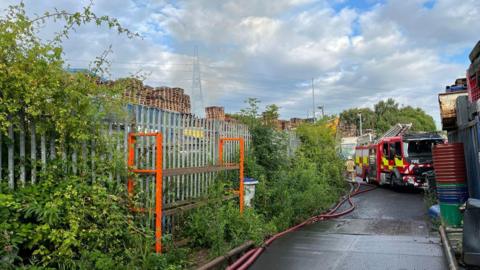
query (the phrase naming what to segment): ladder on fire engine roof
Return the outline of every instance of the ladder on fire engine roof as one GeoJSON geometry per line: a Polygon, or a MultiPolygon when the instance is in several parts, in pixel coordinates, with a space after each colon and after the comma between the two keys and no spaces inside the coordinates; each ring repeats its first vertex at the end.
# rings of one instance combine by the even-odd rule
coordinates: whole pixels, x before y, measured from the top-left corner
{"type": "Polygon", "coordinates": [[[384,133],[380,139],[388,137],[391,137],[400,136],[404,134],[411,128],[412,124],[413,123],[406,124],[402,124],[398,123],[387,131],[388,132],[384,133]]]}

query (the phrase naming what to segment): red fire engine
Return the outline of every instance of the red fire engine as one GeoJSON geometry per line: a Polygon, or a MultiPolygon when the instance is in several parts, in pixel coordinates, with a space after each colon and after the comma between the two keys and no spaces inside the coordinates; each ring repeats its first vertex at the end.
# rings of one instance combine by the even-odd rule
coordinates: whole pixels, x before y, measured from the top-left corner
{"type": "Polygon", "coordinates": [[[432,159],[432,147],[436,144],[444,143],[444,139],[439,135],[435,133],[423,133],[403,134],[410,126],[399,132],[394,132],[396,136],[388,136],[388,132],[381,138],[377,142],[366,145],[356,147],[355,155],[356,171],[356,176],[366,181],[382,185],[401,186],[424,187],[428,186],[427,176],[433,172],[432,159]]]}

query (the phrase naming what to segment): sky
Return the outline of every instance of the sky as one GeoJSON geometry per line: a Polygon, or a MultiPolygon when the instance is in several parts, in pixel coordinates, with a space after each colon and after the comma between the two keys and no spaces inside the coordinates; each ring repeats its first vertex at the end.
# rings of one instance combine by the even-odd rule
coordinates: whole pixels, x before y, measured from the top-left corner
{"type": "MultiPolygon", "coordinates": [[[[130,39],[104,27],[89,25],[78,28],[64,43],[64,57],[71,68],[84,68],[111,45],[112,51],[109,56],[111,64],[111,79],[137,74],[146,75],[145,83],[152,86],[182,87],[196,100],[200,93],[192,93],[194,47],[198,48],[201,81],[205,106],[218,105],[225,107],[226,112],[237,112],[245,106],[244,100],[251,97],[260,99],[263,107],[269,104],[278,104],[282,118],[312,116],[312,79],[314,84],[316,106],[323,105],[327,114],[336,114],[351,107],[371,107],[378,101],[393,97],[400,104],[421,107],[439,123],[438,94],[459,77],[464,77],[469,64],[468,54],[480,37],[477,26],[480,15],[480,0],[361,0],[357,1],[339,0],[278,0],[274,1],[228,0],[163,1],[129,0],[118,1],[96,0],[92,9],[98,14],[116,17],[123,26],[140,34],[141,38],[130,39]]],[[[47,1],[25,0],[28,15],[41,14],[56,8],[69,11],[78,11],[91,1],[47,1]]],[[[40,34],[47,40],[49,32],[56,30],[56,23],[48,23],[40,34]]],[[[0,10],[19,1],[0,0],[0,10]]]]}

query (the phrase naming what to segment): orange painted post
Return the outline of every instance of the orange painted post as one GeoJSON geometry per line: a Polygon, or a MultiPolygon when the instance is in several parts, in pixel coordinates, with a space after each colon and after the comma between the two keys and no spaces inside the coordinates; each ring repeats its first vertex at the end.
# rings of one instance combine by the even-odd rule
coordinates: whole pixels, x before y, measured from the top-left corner
{"type": "Polygon", "coordinates": [[[240,207],[240,211],[241,215],[243,213],[244,203],[244,142],[243,138],[241,138],[239,139],[240,149],[240,161],[239,168],[240,172],[239,173],[240,177],[239,181],[240,181],[239,187],[240,189],[239,193],[240,207]]]}
{"type": "Polygon", "coordinates": [[[223,165],[223,145],[225,141],[238,141],[239,143],[240,148],[239,173],[239,203],[240,213],[243,213],[244,207],[244,139],[242,138],[222,138],[220,139],[219,148],[219,161],[220,165],[223,165]]]}
{"type": "Polygon", "coordinates": [[[156,188],[155,207],[155,211],[156,215],[155,220],[155,247],[156,253],[162,253],[162,222],[163,186],[163,163],[162,156],[163,158],[162,150],[163,152],[162,138],[162,134],[158,133],[156,137],[157,156],[156,159],[156,188]]]}
{"type": "Polygon", "coordinates": [[[221,137],[219,145],[219,164],[222,165],[223,165],[223,145],[224,141],[221,137]]]}
{"type": "MultiPolygon", "coordinates": [[[[135,138],[133,134],[130,133],[128,136],[128,158],[127,165],[129,170],[134,166],[134,162],[135,150],[134,146],[135,142],[135,138]]],[[[134,185],[133,180],[131,176],[128,176],[127,184],[127,188],[129,196],[131,196],[133,195],[133,191],[134,185]]]]}
{"type": "MultiPolygon", "coordinates": [[[[162,133],[130,133],[128,137],[128,159],[127,163],[129,172],[149,174],[155,174],[156,187],[155,194],[155,249],[156,253],[162,253],[162,229],[163,207],[163,152],[162,133]],[[156,140],[156,146],[157,148],[155,169],[134,169],[135,150],[134,146],[137,136],[155,136],[156,140]]],[[[127,187],[129,195],[132,196],[134,191],[134,182],[132,178],[128,177],[127,187]]],[[[132,211],[137,212],[152,212],[152,209],[138,208],[132,208],[132,211]]]]}

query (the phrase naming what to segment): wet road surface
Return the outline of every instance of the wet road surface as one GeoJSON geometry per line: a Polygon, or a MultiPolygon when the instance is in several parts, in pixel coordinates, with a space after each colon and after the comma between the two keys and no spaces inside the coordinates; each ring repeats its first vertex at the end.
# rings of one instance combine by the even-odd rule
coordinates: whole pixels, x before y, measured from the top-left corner
{"type": "Polygon", "coordinates": [[[275,240],[249,269],[386,269],[428,269],[437,270],[448,269],[443,253],[440,240],[437,234],[430,231],[424,206],[422,194],[407,192],[397,192],[388,189],[380,188],[353,198],[357,207],[355,211],[339,219],[324,221],[304,227],[275,240]]]}

